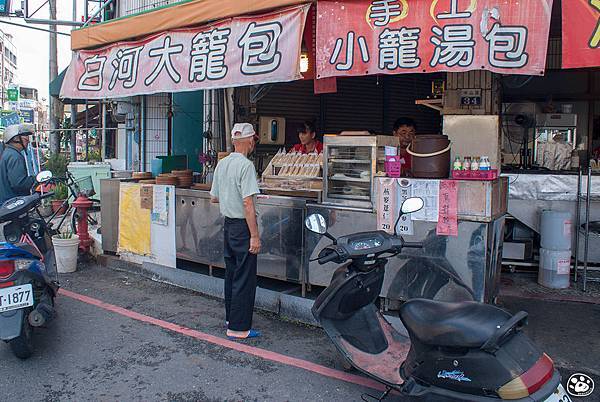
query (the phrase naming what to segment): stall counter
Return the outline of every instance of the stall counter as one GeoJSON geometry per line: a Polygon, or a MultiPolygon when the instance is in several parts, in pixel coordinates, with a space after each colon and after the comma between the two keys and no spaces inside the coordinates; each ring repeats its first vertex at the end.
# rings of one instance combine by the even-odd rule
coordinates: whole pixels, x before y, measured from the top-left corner
{"type": "MultiPolygon", "coordinates": [[[[471,192],[465,190],[459,200],[458,237],[436,236],[436,223],[414,221],[414,232],[406,240],[426,242],[425,250],[391,259],[386,274],[382,297],[393,300],[403,300],[414,297],[428,297],[433,299],[493,301],[498,289],[506,200],[506,178],[493,182],[460,184],[471,192]]],[[[309,286],[328,286],[336,264],[319,265],[310,261],[329,241],[306,230],[303,225],[306,216],[312,213],[321,213],[328,221],[332,234],[337,236],[362,231],[377,229],[377,211],[328,205],[299,197],[269,196],[261,195],[257,200],[262,248],[258,263],[258,275],[301,284],[304,291],[309,286]]],[[[176,242],[178,258],[204,264],[210,267],[223,267],[223,223],[218,204],[211,203],[208,191],[176,189],[176,242]]]]}

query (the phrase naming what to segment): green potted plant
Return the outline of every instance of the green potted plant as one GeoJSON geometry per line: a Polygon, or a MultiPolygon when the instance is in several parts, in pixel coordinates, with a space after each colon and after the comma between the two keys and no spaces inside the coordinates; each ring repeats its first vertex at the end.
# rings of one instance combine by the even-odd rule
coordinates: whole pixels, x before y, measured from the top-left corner
{"type": "Polygon", "coordinates": [[[61,215],[65,213],[67,209],[67,204],[63,205],[65,201],[69,196],[67,187],[64,183],[60,183],[56,185],[54,190],[54,194],[53,198],[51,202],[53,213],[58,211],[57,215],[61,215]]]}
{"type": "Polygon", "coordinates": [[[54,247],[57,269],[58,273],[71,273],[76,271],[79,241],[78,235],[73,234],[70,230],[54,235],[52,238],[52,242],[54,247]]]}
{"type": "Polygon", "coordinates": [[[101,153],[99,150],[95,149],[91,150],[90,150],[88,154],[88,162],[94,163],[97,162],[101,162],[102,160],[101,153]]]}
{"type": "Polygon", "coordinates": [[[66,156],[59,154],[52,154],[48,159],[46,163],[45,169],[49,170],[53,173],[53,177],[58,178],[62,178],[66,177],[66,174],[68,162],[66,156]]]}

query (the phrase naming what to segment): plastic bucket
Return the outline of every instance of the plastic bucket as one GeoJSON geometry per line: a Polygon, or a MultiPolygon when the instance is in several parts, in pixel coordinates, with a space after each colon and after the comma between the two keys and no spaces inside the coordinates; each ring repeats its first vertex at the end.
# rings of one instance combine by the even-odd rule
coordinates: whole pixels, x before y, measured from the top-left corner
{"type": "Polygon", "coordinates": [[[77,262],[79,242],[79,238],[77,235],[73,235],[73,237],[69,239],[62,239],[55,236],[52,237],[52,241],[54,248],[57,267],[57,271],[60,273],[71,273],[76,271],[77,266],[77,262]]]}
{"type": "Polygon", "coordinates": [[[544,210],[541,212],[540,223],[541,247],[548,250],[564,251],[571,250],[572,244],[572,221],[571,214],[567,212],[548,210],[544,210]]]}
{"type": "Polygon", "coordinates": [[[538,277],[538,283],[541,285],[549,288],[558,289],[568,288],[570,284],[571,251],[557,251],[540,248],[540,263],[538,277]]]}
{"type": "Polygon", "coordinates": [[[412,157],[412,176],[416,178],[448,178],[450,173],[450,157],[451,143],[447,136],[443,135],[417,135],[406,150],[412,157]]]}

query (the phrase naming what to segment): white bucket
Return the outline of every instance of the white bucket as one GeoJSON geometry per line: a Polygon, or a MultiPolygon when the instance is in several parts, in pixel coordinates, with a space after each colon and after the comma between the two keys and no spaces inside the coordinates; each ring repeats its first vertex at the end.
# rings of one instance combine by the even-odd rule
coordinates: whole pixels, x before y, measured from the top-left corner
{"type": "Polygon", "coordinates": [[[78,235],[73,235],[73,237],[69,239],[63,239],[53,236],[52,240],[54,248],[58,273],[71,273],[76,271],[79,241],[78,235]]]}
{"type": "Polygon", "coordinates": [[[559,289],[568,288],[570,284],[571,252],[569,251],[557,251],[540,248],[540,260],[538,278],[538,283],[548,288],[559,289]]]}
{"type": "Polygon", "coordinates": [[[571,244],[573,232],[571,214],[568,212],[549,210],[545,210],[541,212],[540,225],[541,247],[547,250],[564,251],[571,250],[571,244]]]}

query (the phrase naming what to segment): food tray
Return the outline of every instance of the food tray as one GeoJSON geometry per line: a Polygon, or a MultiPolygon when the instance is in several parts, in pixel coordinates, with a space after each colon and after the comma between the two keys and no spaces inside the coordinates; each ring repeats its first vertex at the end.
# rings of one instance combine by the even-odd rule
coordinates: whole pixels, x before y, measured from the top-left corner
{"type": "Polygon", "coordinates": [[[486,181],[490,181],[494,180],[498,178],[498,169],[492,169],[490,170],[452,170],[452,178],[456,180],[471,180],[486,181]]]}

